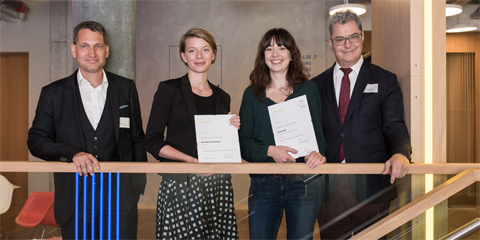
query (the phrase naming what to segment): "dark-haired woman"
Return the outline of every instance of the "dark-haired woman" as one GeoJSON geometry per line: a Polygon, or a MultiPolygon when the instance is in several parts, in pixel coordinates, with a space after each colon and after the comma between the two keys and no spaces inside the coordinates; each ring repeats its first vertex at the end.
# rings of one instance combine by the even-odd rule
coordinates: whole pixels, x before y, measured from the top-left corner
{"type": "MultiPolygon", "coordinates": [[[[250,162],[303,163],[312,169],[325,162],[326,144],[322,128],[321,100],[317,85],[309,81],[306,75],[306,70],[302,63],[301,54],[292,36],[287,30],[280,28],[275,28],[270,30],[264,35],[259,44],[254,69],[250,75],[250,86],[245,90],[239,114],[242,121],[242,127],[239,131],[242,158],[250,162]],[[289,153],[298,153],[295,149],[288,146],[276,146],[267,107],[302,95],[306,95],[317,141],[320,152],[313,151],[309,155],[295,159],[289,153]]],[[[322,184],[320,177],[302,174],[289,175],[281,174],[251,174],[250,198],[248,203],[250,239],[275,239],[284,211],[286,216],[287,234],[287,239],[311,239],[318,211],[322,200],[321,196],[322,184]]]]}
{"type": "MultiPolygon", "coordinates": [[[[208,31],[202,28],[192,28],[183,35],[180,41],[180,55],[188,69],[188,73],[180,78],[161,82],[155,95],[147,128],[145,142],[147,151],[153,155],[157,160],[164,162],[198,162],[194,119],[194,115],[211,114],[227,114],[230,110],[230,96],[220,88],[207,81],[208,69],[215,61],[217,46],[214,38],[208,31]],[[165,128],[167,133],[165,137],[165,128]]],[[[229,174],[202,175],[190,174],[162,174],[163,178],[160,186],[157,203],[157,214],[156,239],[238,239],[233,199],[233,191],[229,174]]],[[[230,123],[239,129],[240,124],[239,116],[231,117],[230,123]]]]}

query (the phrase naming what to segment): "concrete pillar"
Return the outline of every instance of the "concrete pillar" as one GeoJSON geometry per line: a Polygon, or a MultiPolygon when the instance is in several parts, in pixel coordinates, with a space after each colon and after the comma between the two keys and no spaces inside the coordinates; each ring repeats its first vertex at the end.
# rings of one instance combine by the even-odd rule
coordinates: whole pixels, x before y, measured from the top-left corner
{"type": "Polygon", "coordinates": [[[75,0],[73,3],[73,20],[74,26],[80,22],[90,20],[99,22],[105,27],[107,34],[107,42],[110,48],[110,54],[105,67],[105,70],[115,73],[128,78],[135,79],[135,19],[136,5],[135,0],[123,0],[119,1],[105,0],[75,0]]]}

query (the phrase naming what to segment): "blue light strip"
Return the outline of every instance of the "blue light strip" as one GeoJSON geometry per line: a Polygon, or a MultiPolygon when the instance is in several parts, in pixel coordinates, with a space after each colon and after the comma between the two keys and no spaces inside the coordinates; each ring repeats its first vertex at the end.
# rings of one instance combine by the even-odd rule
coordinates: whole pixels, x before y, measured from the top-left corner
{"type": "MultiPolygon", "coordinates": [[[[103,210],[104,203],[104,174],[100,172],[99,215],[99,238],[103,239],[103,225],[104,217],[103,219],[104,209],[103,210]]],[[[120,183],[121,177],[120,173],[117,173],[116,179],[117,183],[116,190],[116,220],[115,224],[116,230],[116,240],[120,239],[120,183]]],[[[79,175],[76,173],[75,180],[75,239],[79,239],[79,200],[80,202],[79,193],[79,175]]],[[[86,240],[87,238],[87,176],[84,174],[83,179],[83,239],[86,240]]],[[[108,239],[111,239],[112,221],[112,174],[108,172],[108,234],[108,239]]],[[[95,181],[95,173],[91,176],[92,178],[91,217],[91,239],[95,239],[95,181]]]]}
{"type": "Polygon", "coordinates": [[[119,240],[119,236],[120,220],[120,173],[117,173],[117,183],[116,200],[116,239],[119,240]]]}
{"type": "Polygon", "coordinates": [[[78,223],[79,211],[78,207],[79,203],[79,174],[74,173],[76,174],[75,177],[75,239],[78,239],[78,223]]]}
{"type": "Polygon", "coordinates": [[[83,180],[83,239],[86,240],[87,236],[86,237],[87,225],[87,175],[84,175],[83,180]]]}
{"type": "Polygon", "coordinates": [[[111,225],[112,227],[111,220],[111,207],[112,189],[112,175],[110,171],[108,174],[109,181],[108,184],[108,239],[111,239],[111,225]]]}
{"type": "Polygon", "coordinates": [[[99,218],[100,216],[99,223],[99,239],[103,239],[103,205],[104,187],[103,189],[104,183],[104,172],[100,173],[100,199],[99,203],[100,209],[99,218]]]}
{"type": "Polygon", "coordinates": [[[95,238],[94,231],[95,213],[94,215],[95,211],[95,172],[92,176],[92,187],[91,210],[91,239],[94,240],[95,238]]]}

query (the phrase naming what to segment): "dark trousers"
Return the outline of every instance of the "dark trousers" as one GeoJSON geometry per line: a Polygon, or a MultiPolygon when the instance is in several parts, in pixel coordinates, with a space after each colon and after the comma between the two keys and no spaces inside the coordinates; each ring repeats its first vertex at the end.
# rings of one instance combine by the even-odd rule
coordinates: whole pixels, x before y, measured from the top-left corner
{"type": "MultiPolygon", "coordinates": [[[[95,200],[94,211],[92,211],[92,177],[87,177],[87,202],[86,207],[87,211],[86,218],[86,234],[85,239],[112,239],[116,239],[117,235],[117,230],[116,226],[117,218],[117,213],[116,174],[112,174],[112,183],[111,208],[109,212],[108,206],[108,174],[104,174],[103,195],[103,204],[100,203],[100,173],[95,174],[95,200]],[[100,227],[100,205],[103,205],[103,212],[102,230],[100,227]],[[92,238],[92,212],[94,215],[94,233],[92,238]],[[108,225],[108,216],[110,212],[111,221],[110,228],[108,225]],[[100,230],[102,231],[102,237],[100,238],[100,230]],[[111,235],[107,235],[109,230],[111,235]]],[[[128,182],[123,179],[121,181],[119,199],[120,197],[119,232],[119,239],[137,239],[138,210],[137,207],[138,200],[132,194],[129,188],[128,182]]],[[[79,202],[78,239],[84,239],[84,235],[83,189],[79,189],[79,202]]],[[[63,239],[75,239],[75,214],[73,214],[69,221],[65,225],[61,226],[62,235],[63,239]]],[[[80,177],[80,181],[83,181],[83,177],[80,177]]]]}
{"type": "MultiPolygon", "coordinates": [[[[317,216],[317,219],[321,230],[320,235],[322,240],[329,239],[347,239],[360,232],[387,216],[390,205],[391,202],[368,204],[354,211],[325,229],[322,229],[322,226],[326,225],[335,218],[349,210],[351,208],[360,203],[353,191],[347,177],[340,177],[336,185],[333,196],[329,200],[323,203],[317,216]]],[[[385,236],[380,239],[386,239],[386,236],[385,236]]]]}
{"type": "Polygon", "coordinates": [[[287,239],[312,239],[315,223],[315,218],[321,204],[323,188],[320,177],[304,182],[313,175],[297,174],[288,176],[277,176],[269,175],[261,177],[252,177],[251,180],[248,203],[249,223],[249,229],[250,239],[277,239],[278,230],[282,220],[283,214],[285,212],[287,231],[287,239]]]}

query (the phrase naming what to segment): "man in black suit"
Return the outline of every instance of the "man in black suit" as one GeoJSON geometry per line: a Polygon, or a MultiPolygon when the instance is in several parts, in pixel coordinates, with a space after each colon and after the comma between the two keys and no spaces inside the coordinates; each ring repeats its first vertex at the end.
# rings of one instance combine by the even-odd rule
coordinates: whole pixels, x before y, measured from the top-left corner
{"type": "MultiPolygon", "coordinates": [[[[47,161],[73,162],[80,176],[87,176],[88,182],[87,227],[87,237],[91,236],[91,214],[95,215],[95,238],[99,239],[99,195],[104,193],[104,199],[108,196],[107,184],[100,193],[99,174],[94,174],[104,161],[143,162],[147,161],[144,145],[144,135],[137,91],[133,81],[103,70],[109,51],[104,27],[99,23],[91,21],[79,23],[74,29],[74,40],[70,50],[79,67],[71,76],[54,82],[42,88],[33,123],[28,133],[28,146],[32,155],[47,161]],[[95,179],[95,205],[91,204],[92,180],[95,179]]],[[[120,196],[112,195],[112,233],[111,238],[116,238],[115,218],[120,217],[119,239],[136,239],[138,218],[137,203],[145,188],[146,178],[145,174],[121,174],[120,183],[120,196]],[[120,206],[115,206],[116,197],[120,197],[120,206]],[[120,214],[116,217],[116,208],[120,208],[120,214]]],[[[75,239],[75,173],[54,173],[55,193],[55,219],[61,227],[63,239],[75,239]]],[[[80,200],[79,229],[79,239],[83,234],[83,211],[82,200],[80,200]]],[[[105,220],[102,237],[107,238],[108,225],[105,220]]],[[[103,218],[107,220],[108,209],[105,200],[103,218]]],[[[80,177],[79,189],[83,189],[83,182],[80,177]]],[[[113,180],[112,190],[117,186],[113,180]]],[[[78,198],[83,199],[82,190],[78,198]]]]}
{"type": "Polygon", "coordinates": [[[411,145],[407,129],[404,122],[403,98],[395,74],[385,70],[364,60],[361,54],[364,37],[360,18],[354,12],[347,10],[330,16],[328,24],[330,36],[329,43],[336,57],[336,63],[330,68],[311,80],[318,84],[322,98],[324,132],[327,143],[327,149],[326,158],[328,163],[385,163],[383,175],[326,175],[326,198],[317,218],[321,227],[330,222],[334,218],[363,201],[370,201],[364,206],[359,208],[320,233],[322,239],[331,239],[346,238],[361,231],[388,214],[390,203],[396,196],[396,187],[390,185],[394,184],[395,180],[405,176],[410,166],[411,145]],[[380,190],[386,193],[379,196],[380,190]]]}

